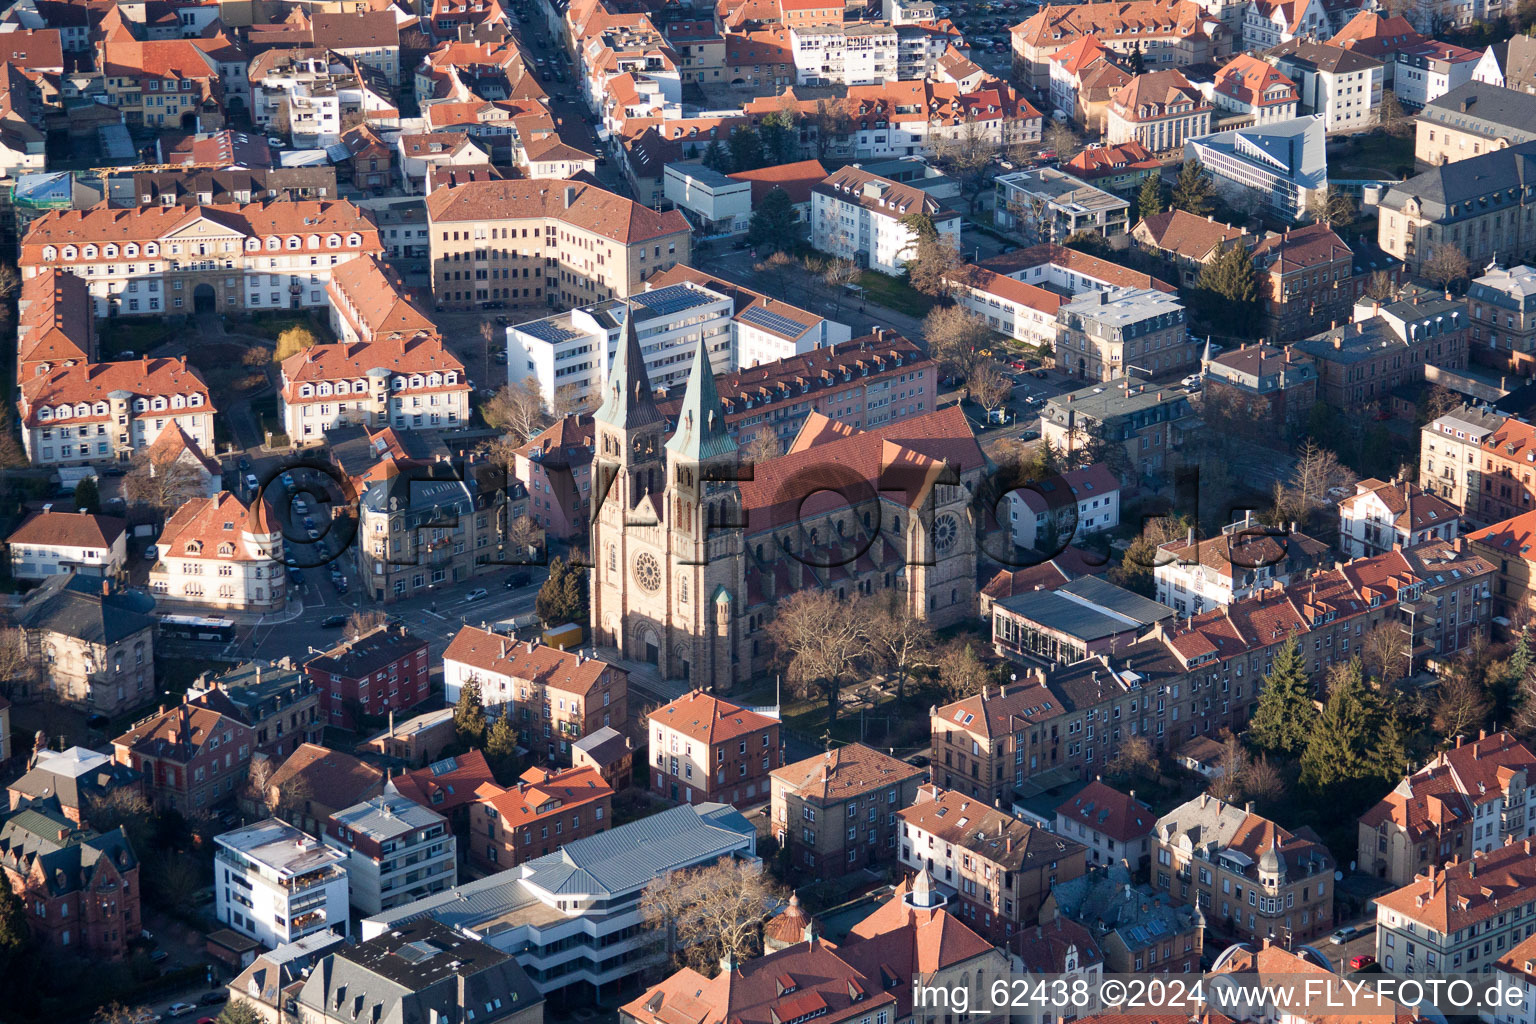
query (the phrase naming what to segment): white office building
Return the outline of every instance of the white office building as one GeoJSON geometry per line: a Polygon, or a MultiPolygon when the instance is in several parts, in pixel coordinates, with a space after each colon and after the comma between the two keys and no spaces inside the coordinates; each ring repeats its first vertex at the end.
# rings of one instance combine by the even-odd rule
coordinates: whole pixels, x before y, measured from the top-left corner
{"type": "Polygon", "coordinates": [[[866,172],[855,165],[846,166],[812,188],[812,242],[817,250],[854,261],[861,266],[897,277],[916,255],[917,237],[908,220],[915,215],[927,215],[941,239],[959,249],[962,216],[922,189],[866,172]]]}
{"type": "Polygon", "coordinates": [[[214,863],[215,906],[217,921],[271,948],[326,929],[347,933],[349,920],[347,856],[278,818],[269,819],[217,836],[214,863]]]}
{"type": "Polygon", "coordinates": [[[1212,177],[1219,193],[1230,203],[1242,209],[1264,208],[1282,218],[1297,222],[1305,216],[1311,196],[1327,187],[1325,119],[1322,115],[1309,115],[1285,121],[1271,122],[1246,128],[1220,132],[1187,141],[1185,149],[1186,160],[1198,160],[1212,177]]]}
{"type": "Polygon", "coordinates": [[[326,826],[325,844],[346,854],[351,903],[363,914],[376,914],[450,888],[457,882],[456,839],[445,817],[407,797],[391,792],[337,812],[326,826]]]}
{"type": "Polygon", "coordinates": [[[663,192],[665,199],[682,211],[699,238],[710,238],[745,233],[749,227],[752,214],[752,182],[733,178],[693,161],[667,164],[664,171],[663,192]]]}

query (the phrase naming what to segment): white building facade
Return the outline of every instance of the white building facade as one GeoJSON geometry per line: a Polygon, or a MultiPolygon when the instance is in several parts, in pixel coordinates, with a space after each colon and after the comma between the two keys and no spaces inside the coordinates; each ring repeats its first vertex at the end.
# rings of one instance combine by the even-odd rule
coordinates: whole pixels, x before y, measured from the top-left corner
{"type": "Polygon", "coordinates": [[[346,856],[280,819],[270,819],[215,837],[214,874],[215,906],[217,921],[271,948],[325,930],[347,934],[350,916],[346,856]]]}

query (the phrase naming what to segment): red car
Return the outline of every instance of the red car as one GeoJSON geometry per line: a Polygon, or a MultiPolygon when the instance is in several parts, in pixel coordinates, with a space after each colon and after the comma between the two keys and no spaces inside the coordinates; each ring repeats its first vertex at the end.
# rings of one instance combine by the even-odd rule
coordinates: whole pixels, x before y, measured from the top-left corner
{"type": "Polygon", "coordinates": [[[1367,954],[1360,954],[1352,957],[1349,962],[1350,968],[1355,971],[1359,971],[1364,970],[1376,964],[1377,960],[1374,956],[1367,954]]]}

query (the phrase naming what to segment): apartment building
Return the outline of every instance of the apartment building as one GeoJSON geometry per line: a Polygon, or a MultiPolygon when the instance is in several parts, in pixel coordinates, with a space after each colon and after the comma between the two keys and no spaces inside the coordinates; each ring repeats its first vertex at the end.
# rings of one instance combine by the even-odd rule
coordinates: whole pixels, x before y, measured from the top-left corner
{"type": "Polygon", "coordinates": [[[1161,164],[1147,148],[1139,143],[1132,142],[1119,145],[1094,145],[1084,148],[1064,162],[1063,167],[1070,173],[1096,187],[1124,195],[1137,193],[1148,178],[1161,173],[1161,164]]]}
{"type": "Polygon", "coordinates": [[[319,742],[324,726],[319,711],[319,692],[296,668],[287,656],[276,662],[257,660],[239,663],[218,674],[208,671],[202,672],[186,692],[189,703],[212,708],[237,719],[252,728],[255,754],[265,755],[279,762],[305,744],[319,742]]]}
{"type": "Polygon", "coordinates": [[[602,832],[612,826],[612,789],[594,768],[573,767],[557,771],[531,766],[510,789],[488,785],[469,806],[468,860],[483,871],[495,873],[550,854],[565,844],[602,832]]]}
{"type": "Polygon", "coordinates": [[[1461,249],[1472,266],[1488,266],[1496,256],[1511,263],[1536,257],[1536,229],[1528,220],[1530,182],[1536,181],[1536,142],[1523,143],[1435,167],[1386,190],[1379,198],[1378,244],[1388,254],[1404,262],[1411,273],[1417,273],[1425,260],[1446,243],[1461,249]]]}
{"type": "Polygon", "coordinates": [[[742,806],[765,794],[771,794],[771,773],[782,765],[778,720],[696,690],[648,714],[653,791],[664,798],[689,803],[720,801],[742,806]]]}
{"type": "Polygon", "coordinates": [[[148,602],[138,595],[114,589],[111,581],[73,573],[50,576],[23,597],[13,612],[14,621],[20,629],[27,661],[41,669],[36,683],[23,682],[14,690],[18,698],[45,692],[55,699],[106,714],[117,714],[152,698],[155,685],[154,640],[158,621],[148,602]]]}
{"type": "Polygon", "coordinates": [[[350,904],[362,915],[374,915],[453,887],[457,881],[456,839],[446,818],[402,795],[387,793],[335,812],[325,824],[322,838],[327,847],[343,852],[350,904]]]}
{"type": "Polygon", "coordinates": [[[1326,544],[1295,531],[1272,530],[1250,519],[1223,526],[1222,535],[1197,541],[1192,535],[1183,541],[1171,541],[1160,546],[1158,564],[1153,568],[1157,601],[1175,609],[1181,615],[1196,615],[1254,597],[1274,585],[1285,586],[1331,564],[1330,549],[1326,544]]]}
{"type": "Polygon", "coordinates": [[[1189,401],[1190,393],[1180,386],[1159,386],[1137,378],[1122,377],[1100,384],[1096,384],[1047,400],[1041,419],[1041,432],[1047,442],[1064,450],[1076,450],[1094,436],[1122,444],[1136,474],[1147,476],[1165,471],[1185,429],[1193,426],[1194,413],[1189,401]]]}
{"type": "Polygon", "coordinates": [[[1466,367],[1470,324],[1466,302],[1412,285],[1400,292],[1397,300],[1384,304],[1366,298],[1355,303],[1353,323],[1296,342],[1293,347],[1311,357],[1319,370],[1319,400],[1337,409],[1359,408],[1368,403],[1385,403],[1396,386],[1423,379],[1426,363],[1450,370],[1466,367]]]}
{"type": "Polygon", "coordinates": [[[331,816],[344,808],[377,797],[385,792],[386,772],[350,754],[330,749],[317,743],[305,742],[285,759],[269,762],[274,766],[261,792],[249,792],[240,802],[241,810],[255,819],[268,812],[265,808],[281,804],[287,824],[315,835],[322,835],[331,816]]]}
{"type": "Polygon", "coordinates": [[[385,623],[345,640],[305,660],[303,670],[320,693],[320,709],[324,722],[340,728],[356,728],[358,716],[375,717],[417,707],[430,696],[428,642],[412,635],[405,627],[385,623]]]}
{"type": "Polygon", "coordinates": [[[1216,108],[1233,114],[1250,116],[1257,123],[1294,118],[1298,114],[1299,93],[1296,83],[1275,67],[1252,53],[1242,53],[1216,72],[1211,99],[1216,108]]]}
{"type": "Polygon", "coordinates": [[[1024,485],[1007,493],[1007,517],[1012,543],[1022,548],[1053,551],[1086,535],[1116,528],[1120,525],[1121,487],[1113,472],[1102,464],[1093,464],[1082,468],[1065,471],[1051,478],[1024,485]]]}
{"type": "Polygon", "coordinates": [[[1199,358],[1196,343],[1188,331],[1184,306],[1176,297],[1157,289],[1094,291],[1062,304],[1057,311],[1056,366],[1076,375],[1079,380],[1111,381],[1136,371],[1158,378],[1170,377],[1198,368],[1199,358]]]}
{"type": "Polygon", "coordinates": [[[252,58],[248,73],[252,89],[252,122],[259,131],[278,132],[273,123],[285,114],[288,121],[287,137],[295,148],[327,148],[340,143],[347,115],[398,120],[399,113],[384,81],[363,71],[359,64],[324,49],[270,49],[252,58]]]}
{"type": "Polygon", "coordinates": [[[1306,215],[1311,196],[1327,186],[1324,116],[1311,115],[1219,132],[1186,142],[1186,160],[1197,160],[1211,176],[1217,190],[1227,201],[1244,207],[1265,206],[1275,216],[1294,223],[1306,215]]]}
{"type": "Polygon", "coordinates": [[[1110,145],[1137,142],[1156,154],[1180,149],[1187,139],[1209,134],[1213,105],[1179,70],[1170,68],[1136,75],[1117,94],[1109,106],[1106,119],[1106,140],[1110,145]]]}
{"type": "Polygon", "coordinates": [[[1145,971],[1187,973],[1199,970],[1205,937],[1205,921],[1193,906],[1173,904],[1166,893],[1131,883],[1131,871],[1117,865],[1093,868],[1076,878],[1059,884],[1048,897],[1041,911],[1042,921],[1068,922],[1085,928],[1102,951],[1103,971],[1115,974],[1138,973],[1145,971]]]}
{"type": "Polygon", "coordinates": [[[1066,300],[1055,291],[977,266],[968,265],[945,279],[954,289],[955,301],[977,316],[983,318],[991,329],[1031,345],[1054,347],[1058,332],[1057,314],[1066,300]]]}
{"type": "Polygon", "coordinates": [[[1297,84],[1300,112],[1320,116],[1327,132],[1364,128],[1374,124],[1376,106],[1380,103],[1386,77],[1383,63],[1360,51],[1308,38],[1293,39],[1268,49],[1264,58],[1297,84]]]}
{"type": "Polygon", "coordinates": [[[114,760],[141,773],[145,794],[155,807],[175,809],[184,815],[202,812],[231,798],[238,786],[243,786],[255,744],[255,731],[231,714],[184,701],[179,706],[165,707],[134,724],[128,731],[113,740],[114,760]]]}
{"type": "MultiPolygon", "coordinates": [[[[583,535],[588,527],[591,513],[591,467],[595,449],[592,416],[585,414],[564,415],[516,450],[514,474],[529,494],[528,517],[549,536],[568,539],[583,535]]],[[[518,559],[518,553],[508,553],[509,560],[518,559]]]]}
{"type": "Polygon", "coordinates": [[[463,625],[443,653],[445,700],[455,703],[465,683],[477,683],[486,707],[496,714],[511,714],[523,745],[550,764],[569,764],[571,744],[605,727],[622,728],[627,719],[628,671],[582,652],[564,651],[536,640],[520,642],[481,628],[463,625]]]}
{"type": "Polygon", "coordinates": [[[214,455],[213,407],[207,383],[184,357],[152,359],[146,356],[136,360],[95,363],[67,363],[22,380],[18,405],[24,449],[33,465],[75,465],[125,462],[137,451],[151,446],[171,423],[192,439],[203,455],[214,455]]]}
{"type": "Polygon", "coordinates": [[[17,298],[17,384],[28,377],[47,372],[59,364],[72,361],[87,363],[98,361],[98,346],[88,289],[85,280],[70,272],[46,269],[24,281],[17,298]]]}
{"type": "Polygon", "coordinates": [[[1443,499],[1410,482],[1396,480],[1389,482],[1369,478],[1355,483],[1355,493],[1339,501],[1339,547],[1347,558],[1368,557],[1433,541],[1455,541],[1460,533],[1461,511],[1443,499]]]}
{"type": "Polygon", "coordinates": [[[1209,16],[1199,5],[1185,0],[1134,0],[1129,4],[1094,3],[1065,6],[1047,6],[1010,30],[1014,57],[1027,65],[1031,87],[1043,91],[1048,84],[1048,58],[1063,47],[1084,36],[1092,34],[1107,48],[1127,57],[1139,51],[1145,64],[1151,68],[1180,67],[1207,62],[1231,52],[1232,34],[1219,18],[1209,16]]]}
{"type": "Polygon", "coordinates": [[[1152,834],[1155,822],[1149,806],[1137,800],[1134,791],[1122,793],[1096,778],[1055,809],[1054,832],[1072,838],[1086,847],[1089,865],[1116,865],[1138,873],[1150,863],[1152,834]]]}
{"type": "Polygon", "coordinates": [[[1428,423],[1421,430],[1419,479],[1425,491],[1442,498],[1461,511],[1469,521],[1484,522],[1479,511],[1482,494],[1483,443],[1504,424],[1506,417],[1490,407],[1467,404],[1428,423]]]}
{"type": "Polygon", "coordinates": [[[1508,269],[1491,265],[1485,273],[1471,282],[1467,294],[1472,324],[1472,336],[1469,348],[1473,361],[1494,367],[1498,371],[1528,376],[1536,372],[1536,268],[1522,264],[1508,269]]]}
{"type": "MultiPolygon", "coordinates": [[[[735,369],[744,369],[809,353],[850,340],[851,332],[848,326],[791,304],[779,296],[771,296],[687,265],[680,264],[650,278],[647,286],[653,290],[681,283],[692,283],[733,299],[735,312],[730,322],[735,369]]],[[[805,219],[809,221],[812,188],[826,176],[822,173],[803,183],[805,219]]],[[[805,164],[789,165],[798,168],[805,164]]]]}
{"type": "Polygon", "coordinates": [[[107,102],[120,112],[127,125],[216,130],[224,125],[224,87],[217,61],[190,39],[168,38],[139,41],[126,31],[117,31],[95,43],[95,56],[107,102]]]}
{"type": "Polygon", "coordinates": [[[1296,834],[1259,815],[1203,794],[1160,817],[1154,826],[1154,885],[1177,903],[1196,905],[1204,913],[1208,927],[1237,941],[1258,942],[1273,934],[1304,943],[1329,932],[1333,924],[1334,859],[1308,829],[1296,834]]]}
{"type": "Polygon", "coordinates": [[[1329,17],[1323,0],[1295,0],[1289,3],[1282,0],[1257,0],[1247,5],[1243,15],[1242,36],[1244,45],[1261,50],[1301,37],[1315,37],[1329,29],[1329,17]]]}
{"type": "Polygon", "coordinates": [[[899,38],[896,27],[886,22],[861,22],[844,25],[840,19],[834,23],[797,23],[789,25],[789,39],[794,57],[797,85],[812,86],[839,85],[872,85],[898,79],[899,38]]]}
{"type": "Polygon", "coordinates": [[[54,575],[77,573],[87,576],[114,578],[123,572],[127,556],[126,542],[127,522],[119,518],[87,514],[83,510],[75,513],[57,512],[47,507],[29,518],[6,539],[12,579],[39,581],[54,575]]]}
{"type": "Polygon", "coordinates": [[[1272,345],[1243,343],[1239,348],[1202,360],[1202,380],[1205,390],[1205,402],[1229,412],[1237,423],[1250,422],[1265,430],[1281,429],[1290,433],[1303,427],[1317,400],[1317,368],[1311,359],[1288,345],[1282,348],[1272,345]]]}
{"type": "Polygon", "coordinates": [[[1393,88],[1405,109],[1416,110],[1472,80],[1483,54],[1482,50],[1464,47],[1434,39],[1401,46],[1394,55],[1393,88]]]}
{"type": "Polygon", "coordinates": [[[1504,420],[1483,438],[1480,457],[1481,494],[1476,503],[1476,514],[1479,522],[1496,523],[1519,516],[1531,509],[1536,490],[1536,481],[1533,477],[1532,452],[1536,450],[1536,428],[1520,419],[1512,417],[1504,420]]]}
{"type": "Polygon", "coordinates": [[[1006,942],[1014,933],[1038,924],[1042,905],[1055,886],[1078,877],[1086,871],[1086,848],[1080,843],[1034,826],[971,797],[927,783],[918,789],[915,804],[898,812],[901,823],[899,860],[903,867],[914,872],[931,874],[939,891],[949,897],[952,912],[974,930],[996,943],[1006,942]]]}
{"type": "Polygon", "coordinates": [[[220,923],[273,949],[318,931],[348,932],[349,922],[347,855],[275,817],[257,823],[215,836],[214,869],[215,917],[220,923]]]}
{"type": "MultiPolygon", "coordinates": [[[[58,813],[70,822],[80,826],[94,803],[119,790],[139,791],[139,777],[130,768],[113,762],[109,755],[78,746],[61,751],[46,749],[34,751],[23,774],[7,785],[8,810],[16,811],[26,804],[35,805],[42,801],[56,801],[58,813]]],[[[9,723],[9,704],[7,706],[2,720],[9,723]]],[[[9,757],[9,746],[1,751],[9,757]]]]}
{"type": "Polygon", "coordinates": [[[279,387],[280,411],[288,437],[295,445],[325,444],[325,432],[351,424],[377,428],[452,430],[468,422],[470,385],[463,366],[435,333],[387,334],[370,341],[346,341],[312,346],[283,360],[279,387]]]}
{"type": "Polygon", "coordinates": [[[928,217],[943,240],[959,247],[961,215],[921,189],[868,173],[853,165],[836,172],[812,189],[812,244],[821,251],[855,260],[864,266],[894,276],[904,272],[906,262],[915,257],[917,236],[904,220],[919,213],[928,217]]]}
{"type": "Polygon", "coordinates": [[[570,988],[573,998],[594,998],[597,991],[664,963],[667,952],[647,935],[639,905],[642,891],[655,879],[675,871],[709,865],[727,857],[756,862],[756,834],[751,823],[731,808],[717,803],[672,807],[636,822],[570,842],[550,854],[363,921],[360,930],[365,941],[426,917],[511,954],[543,995],[570,988]]]}
{"type": "Polygon", "coordinates": [[[505,181],[480,181],[434,191],[427,199],[433,300],[440,309],[477,309],[494,300],[512,308],[583,305],[604,299],[625,298],[643,290],[643,282],[654,274],[690,259],[690,229],[679,212],[657,213],[596,186],[551,179],[520,179],[505,181]]]}
{"type": "Polygon", "coordinates": [[[180,506],[167,521],[159,539],[157,560],[150,569],[149,586],[158,601],[240,611],[268,611],[285,607],[288,583],[282,558],[282,527],[272,519],[264,503],[253,509],[231,492],[223,492],[216,498],[195,498],[180,506]]]}
{"type": "Polygon", "coordinates": [[[1141,218],[1132,230],[1132,239],[1144,251],[1171,264],[1178,273],[1180,283],[1187,287],[1196,287],[1201,270],[1231,245],[1246,245],[1251,241],[1246,232],[1230,225],[1217,222],[1211,217],[1199,217],[1182,210],[1170,210],[1141,218]]]}
{"type": "Polygon", "coordinates": [[[1420,167],[1432,167],[1480,155],[1500,147],[1536,141],[1536,96],[1476,81],[1468,81],[1425,103],[1415,117],[1415,160],[1420,167]]]}
{"type": "Polygon", "coordinates": [[[191,206],[148,206],[51,211],[33,221],[22,240],[18,266],[24,280],[50,268],[70,271],[86,280],[97,317],[317,307],[327,303],[326,288],[332,269],[363,254],[382,251],[376,226],[351,202],[337,200],[191,206]]]}
{"type": "Polygon", "coordinates": [[[1274,344],[1285,344],[1349,321],[1355,297],[1353,282],[1355,256],[1350,248],[1328,225],[1315,223],[1265,236],[1253,246],[1252,253],[1262,295],[1264,338],[1274,344]]]}
{"type": "Polygon", "coordinates": [[[1049,166],[999,175],[995,180],[994,223],[1003,230],[1018,231],[1030,245],[1048,245],[1061,242],[1079,231],[1090,231],[1111,239],[1127,233],[1129,201],[1090,185],[1071,175],[1049,166]]]}
{"type": "Polygon", "coordinates": [[[1400,888],[1376,897],[1376,956],[1385,971],[1407,973],[1489,973],[1498,959],[1536,931],[1536,909],[1536,852],[1530,839],[1521,839],[1488,851],[1476,850],[1467,858],[1454,857],[1444,866],[1431,862],[1425,871],[1400,888]]]}
{"type": "Polygon", "coordinates": [[[1528,512],[1467,535],[1467,540],[1471,550],[1497,567],[1491,595],[1493,599],[1493,614],[1504,617],[1519,616],[1530,610],[1536,610],[1536,559],[1531,558],[1531,546],[1536,537],[1536,512],[1528,512]]]}
{"type": "Polygon", "coordinates": [[[1423,872],[1452,859],[1469,860],[1475,852],[1490,853],[1506,844],[1530,838],[1536,830],[1536,755],[1513,733],[1480,734],[1475,742],[1458,737],[1454,749],[1440,751],[1427,765],[1400,781],[1394,790],[1360,816],[1357,861],[1362,869],[1399,887],[1409,885],[1423,872]]]}
{"type": "Polygon", "coordinates": [[[1122,65],[1130,62],[1106,46],[1092,33],[1080,36],[1048,56],[1048,94],[1052,107],[1074,123],[1099,132],[1104,130],[1107,107],[1121,88],[1129,83],[1132,76],[1122,65]]]}
{"type": "Polygon", "coordinates": [[[926,772],[858,742],[777,769],[772,773],[770,817],[781,848],[788,851],[792,864],[817,878],[837,878],[858,868],[871,867],[896,858],[898,811],[914,802],[926,772]]]}
{"type": "Polygon", "coordinates": [[[380,255],[370,253],[341,265],[331,276],[326,288],[330,306],[329,324],[341,342],[370,342],[387,335],[413,336],[419,333],[437,333],[436,324],[407,296],[404,284],[396,271],[383,261],[380,255]]]}

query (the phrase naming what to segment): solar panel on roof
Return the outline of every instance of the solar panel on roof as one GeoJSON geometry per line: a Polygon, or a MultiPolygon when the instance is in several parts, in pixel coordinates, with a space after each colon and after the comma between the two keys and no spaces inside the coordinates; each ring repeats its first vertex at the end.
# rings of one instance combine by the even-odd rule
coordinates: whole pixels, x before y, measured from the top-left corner
{"type": "Polygon", "coordinates": [[[752,306],[740,314],[740,320],[792,338],[797,337],[807,329],[805,325],[759,306],[752,306]]]}
{"type": "Polygon", "coordinates": [[[554,344],[582,336],[582,332],[578,332],[561,326],[551,320],[541,320],[518,326],[517,330],[539,340],[554,344]]]}
{"type": "Polygon", "coordinates": [[[456,771],[458,766],[455,758],[451,757],[434,763],[429,766],[429,770],[435,775],[440,775],[456,771]]]}
{"type": "Polygon", "coordinates": [[[672,285],[650,292],[641,293],[633,297],[632,301],[659,315],[666,315],[714,301],[710,296],[681,285],[672,285]]]}

